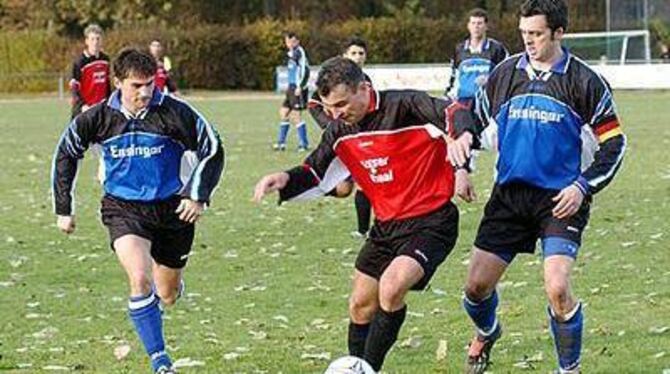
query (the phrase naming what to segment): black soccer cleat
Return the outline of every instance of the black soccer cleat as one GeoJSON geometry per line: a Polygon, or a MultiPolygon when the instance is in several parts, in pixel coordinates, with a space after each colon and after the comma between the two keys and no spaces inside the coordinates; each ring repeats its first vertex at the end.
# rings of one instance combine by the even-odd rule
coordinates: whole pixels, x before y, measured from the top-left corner
{"type": "Polygon", "coordinates": [[[490,364],[490,352],[494,344],[502,336],[502,329],[500,325],[498,325],[495,331],[490,336],[486,337],[482,336],[478,332],[471,342],[469,346],[467,359],[464,372],[467,374],[482,374],[486,371],[490,364]]]}

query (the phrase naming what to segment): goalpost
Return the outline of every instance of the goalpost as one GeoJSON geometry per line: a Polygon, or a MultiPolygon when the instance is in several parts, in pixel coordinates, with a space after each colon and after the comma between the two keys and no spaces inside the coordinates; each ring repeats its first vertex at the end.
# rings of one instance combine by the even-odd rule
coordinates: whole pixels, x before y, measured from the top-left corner
{"type": "Polygon", "coordinates": [[[630,63],[650,63],[651,59],[650,42],[650,34],[648,30],[626,30],[628,31],[593,32],[573,33],[564,35],[563,41],[566,46],[580,57],[592,63],[600,63],[602,64],[613,63],[622,65],[630,63]]]}

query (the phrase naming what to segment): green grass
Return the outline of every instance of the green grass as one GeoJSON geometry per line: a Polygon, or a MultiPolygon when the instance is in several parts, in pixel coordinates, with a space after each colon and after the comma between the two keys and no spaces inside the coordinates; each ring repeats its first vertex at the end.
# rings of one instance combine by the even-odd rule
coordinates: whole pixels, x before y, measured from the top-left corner
{"type": "MultiPolygon", "coordinates": [[[[173,357],[203,361],[204,366],[183,368],[184,373],[320,373],[328,362],[307,355],[329,354],[332,360],[346,352],[347,298],[353,263],[361,242],[348,238],[355,224],[352,199],[328,199],[278,207],[272,197],[259,206],[250,203],[252,188],[260,175],[297,164],[303,156],[295,152],[273,153],[268,148],[276,132],[277,99],[217,100],[210,98],[194,103],[222,130],[228,161],[223,181],[205,218],[199,225],[194,251],[186,271],[187,296],[165,314],[168,346],[173,357]]],[[[50,364],[81,372],[148,373],[148,362],[126,316],[126,278],[108,246],[107,232],[99,222],[98,210],[101,191],[95,180],[95,163],[88,158],[77,187],[78,229],[70,238],[56,232],[49,194],[49,176],[52,151],[69,113],[66,102],[41,99],[0,103],[0,159],[0,215],[0,371],[23,373],[43,372],[50,364]],[[131,353],[121,361],[114,358],[114,348],[127,343],[131,353]]],[[[616,181],[597,197],[574,277],[575,291],[587,306],[582,368],[588,373],[658,373],[670,368],[670,163],[670,93],[618,92],[618,106],[629,140],[628,155],[616,181]]],[[[491,183],[492,156],[483,156],[476,179],[480,200],[472,205],[461,204],[461,233],[457,246],[435,276],[430,291],[409,296],[409,316],[384,368],[387,373],[460,373],[471,326],[460,304],[468,254],[491,183]],[[436,350],[441,339],[448,345],[446,361],[436,361],[436,350]],[[417,348],[399,344],[412,338],[417,348]]],[[[545,373],[554,368],[555,362],[547,325],[539,256],[519,256],[502,281],[500,313],[507,332],[494,351],[493,373],[519,372],[525,361],[533,372],[545,373]]],[[[314,126],[309,127],[313,141],[318,138],[314,126]]],[[[289,140],[296,144],[294,130],[289,140]]]]}

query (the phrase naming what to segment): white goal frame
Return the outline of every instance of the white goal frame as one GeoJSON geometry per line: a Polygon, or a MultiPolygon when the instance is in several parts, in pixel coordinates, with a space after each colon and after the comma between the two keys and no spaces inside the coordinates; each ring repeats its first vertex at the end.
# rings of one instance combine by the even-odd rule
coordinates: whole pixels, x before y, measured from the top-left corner
{"type": "Polygon", "coordinates": [[[644,41],[644,59],[645,63],[651,63],[650,36],[650,32],[647,30],[624,30],[622,31],[612,31],[572,33],[564,34],[563,39],[587,39],[592,38],[615,37],[623,37],[623,43],[620,57],[619,58],[619,64],[623,66],[626,62],[626,57],[628,49],[628,45],[630,37],[643,37],[644,41]]]}

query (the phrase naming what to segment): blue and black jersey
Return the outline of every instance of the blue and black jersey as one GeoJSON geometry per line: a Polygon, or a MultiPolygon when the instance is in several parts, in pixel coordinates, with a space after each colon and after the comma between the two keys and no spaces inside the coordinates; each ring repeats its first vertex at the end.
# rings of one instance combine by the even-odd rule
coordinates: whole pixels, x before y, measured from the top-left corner
{"type": "Polygon", "coordinates": [[[197,112],[185,102],[161,93],[155,88],[150,105],[134,116],[121,106],[120,91],[115,91],[109,99],[75,118],[64,131],[57,146],[53,162],[52,179],[55,213],[59,215],[70,215],[74,213],[74,190],[79,163],[90,144],[100,144],[105,178],[103,183],[105,194],[128,201],[145,202],[163,201],[175,195],[180,195],[195,201],[208,202],[220,178],[224,164],[224,151],[216,130],[197,112]]]}
{"type": "Polygon", "coordinates": [[[471,99],[475,97],[477,91],[486,81],[491,70],[498,64],[508,57],[508,52],[502,43],[494,39],[490,38],[485,39],[480,50],[476,50],[472,48],[469,38],[457,45],[455,49],[452,67],[452,72],[449,85],[445,91],[445,95],[453,91],[451,95],[457,99],[471,99]]]}
{"type": "Polygon", "coordinates": [[[307,88],[310,72],[307,56],[302,46],[297,46],[297,47],[290,49],[287,54],[288,60],[287,64],[288,72],[288,79],[289,87],[300,87],[302,90],[307,88]]]}
{"type": "Polygon", "coordinates": [[[525,53],[512,56],[496,67],[490,75],[488,83],[478,93],[474,110],[485,130],[497,130],[499,157],[497,163],[497,184],[501,185],[518,182],[546,189],[561,190],[574,182],[586,194],[596,193],[611,181],[621,164],[626,146],[626,139],[620,127],[611,90],[607,82],[580,59],[563,49],[563,58],[548,71],[536,71],[531,65],[525,53]]]}

